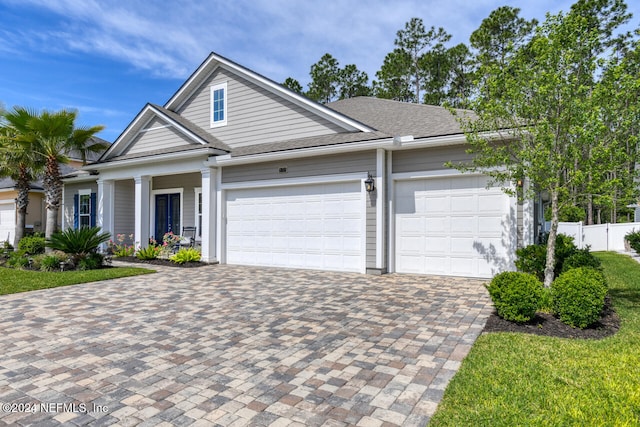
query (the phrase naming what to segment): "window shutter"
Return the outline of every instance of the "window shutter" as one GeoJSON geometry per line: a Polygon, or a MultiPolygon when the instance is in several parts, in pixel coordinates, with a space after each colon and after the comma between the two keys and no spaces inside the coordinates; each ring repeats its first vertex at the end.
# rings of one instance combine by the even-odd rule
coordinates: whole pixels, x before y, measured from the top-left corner
{"type": "Polygon", "coordinates": [[[90,198],[90,226],[95,228],[96,224],[96,217],[97,205],[96,207],[97,194],[95,193],[91,193],[90,198]]]}
{"type": "Polygon", "coordinates": [[[78,230],[79,226],[79,196],[78,194],[74,194],[74,198],[73,219],[73,228],[78,230]]]}

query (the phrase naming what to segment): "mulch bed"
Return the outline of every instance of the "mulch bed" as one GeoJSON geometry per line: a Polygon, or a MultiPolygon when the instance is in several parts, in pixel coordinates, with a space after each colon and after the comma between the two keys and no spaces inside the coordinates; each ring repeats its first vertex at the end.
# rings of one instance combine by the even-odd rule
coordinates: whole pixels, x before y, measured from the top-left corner
{"type": "Polygon", "coordinates": [[[588,327],[584,329],[573,328],[563,323],[556,317],[550,314],[544,313],[538,313],[531,321],[521,324],[505,320],[499,317],[495,311],[488,319],[483,332],[516,332],[555,337],[566,338],[595,339],[601,339],[613,335],[619,330],[620,324],[620,318],[614,310],[608,295],[605,300],[605,305],[600,320],[588,327]]]}
{"type": "Polygon", "coordinates": [[[141,260],[134,256],[128,257],[114,257],[113,260],[116,261],[121,261],[131,263],[135,263],[165,266],[180,268],[192,268],[205,266],[210,264],[202,262],[188,262],[183,264],[179,264],[166,259],[141,260]]]}

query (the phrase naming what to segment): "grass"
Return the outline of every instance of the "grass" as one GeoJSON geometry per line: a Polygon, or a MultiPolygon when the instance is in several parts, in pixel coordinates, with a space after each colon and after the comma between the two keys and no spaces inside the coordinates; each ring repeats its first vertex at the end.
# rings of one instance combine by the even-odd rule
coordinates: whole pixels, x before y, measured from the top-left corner
{"type": "Polygon", "coordinates": [[[0,267],[0,295],[10,294],[34,290],[44,289],[110,279],[150,273],[155,271],[142,268],[120,268],[122,267],[82,271],[46,272],[31,271],[0,267]]]}
{"type": "Polygon", "coordinates": [[[614,306],[622,321],[621,328],[617,334],[602,340],[572,340],[511,333],[494,333],[483,335],[478,339],[449,386],[429,426],[559,426],[587,425],[598,426],[640,426],[640,264],[625,255],[610,253],[599,253],[607,277],[614,306]]]}

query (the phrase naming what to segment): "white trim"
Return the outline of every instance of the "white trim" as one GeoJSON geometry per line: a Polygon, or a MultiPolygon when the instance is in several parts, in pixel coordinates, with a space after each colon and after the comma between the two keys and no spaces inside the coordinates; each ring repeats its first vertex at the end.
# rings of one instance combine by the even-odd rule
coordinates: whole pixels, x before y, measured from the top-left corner
{"type": "Polygon", "coordinates": [[[227,125],[228,117],[228,98],[227,81],[221,83],[210,86],[210,96],[209,100],[210,114],[210,127],[213,128],[222,127],[227,125]],[[223,120],[214,121],[214,93],[219,90],[223,90],[223,120]]]}
{"type": "Polygon", "coordinates": [[[204,155],[213,155],[223,153],[223,151],[206,147],[171,153],[150,155],[138,158],[118,160],[104,163],[99,163],[86,165],[83,169],[88,171],[95,170],[101,170],[112,169],[144,164],[153,164],[164,161],[174,161],[198,157],[202,157],[204,155]]]}
{"type": "Polygon", "coordinates": [[[428,178],[451,177],[464,176],[471,176],[486,175],[480,172],[468,172],[464,173],[454,169],[441,169],[439,170],[410,172],[396,173],[391,174],[392,181],[403,180],[423,179],[428,178]]]}
{"type": "Polygon", "coordinates": [[[238,189],[289,186],[316,184],[331,183],[354,181],[360,180],[364,181],[367,177],[367,173],[351,173],[349,174],[342,174],[315,176],[306,177],[290,178],[277,179],[231,183],[225,183],[221,184],[221,189],[225,190],[238,189]]]}
{"type": "Polygon", "coordinates": [[[215,175],[216,207],[216,224],[215,228],[216,234],[215,239],[216,251],[216,255],[220,263],[226,263],[226,244],[225,240],[226,236],[226,223],[227,219],[226,214],[226,192],[222,188],[222,175],[220,170],[216,168],[212,169],[212,170],[215,175]]]}
{"type": "MultiPolygon", "coordinates": [[[[202,230],[201,229],[202,227],[199,220],[199,217],[203,219],[203,212],[198,213],[199,204],[198,201],[198,195],[202,193],[202,187],[194,187],[194,224],[197,228],[196,236],[195,237],[197,241],[201,241],[202,230]]],[[[203,209],[204,211],[204,207],[202,205],[203,209]]]]}
{"type": "MultiPolygon", "coordinates": [[[[180,223],[178,232],[174,231],[172,232],[179,236],[182,231],[184,220],[183,214],[184,206],[184,188],[169,188],[167,189],[159,189],[150,191],[149,210],[150,214],[149,218],[149,235],[154,237],[158,242],[159,240],[159,236],[154,236],[155,230],[156,219],[155,204],[155,197],[158,195],[167,194],[171,194],[180,193],[180,223]]],[[[162,239],[161,235],[160,239],[162,239]]]]}
{"type": "Polygon", "coordinates": [[[376,154],[376,239],[376,269],[384,269],[385,247],[385,205],[384,201],[386,197],[386,179],[387,175],[386,171],[385,150],[378,148],[376,154]]]}
{"type": "Polygon", "coordinates": [[[77,192],[78,195],[91,195],[92,192],[91,189],[78,189],[77,192]]]}
{"type": "Polygon", "coordinates": [[[0,200],[0,204],[15,204],[15,201],[13,200],[0,200]]]}
{"type": "MultiPolygon", "coordinates": [[[[91,225],[91,213],[92,209],[96,210],[95,214],[97,215],[97,206],[92,206],[91,200],[91,196],[92,192],[91,189],[77,189],[78,201],[78,207],[77,205],[78,211],[77,213],[78,217],[78,228],[82,227],[81,217],[87,217],[88,215],[89,221],[89,228],[91,225]],[[80,209],[81,201],[81,197],[89,195],[89,214],[81,214],[80,209]]],[[[76,207],[74,202],[74,211],[76,207]]],[[[97,216],[95,221],[97,222],[97,216]]],[[[75,217],[75,211],[74,214],[75,217]]],[[[96,202],[97,204],[97,199],[96,202]]]]}
{"type": "Polygon", "coordinates": [[[158,126],[151,128],[142,129],[138,132],[141,133],[143,133],[151,131],[159,130],[169,128],[173,126],[171,124],[167,124],[167,125],[158,126]]]}
{"type": "Polygon", "coordinates": [[[392,172],[393,164],[393,152],[387,152],[387,175],[389,178],[387,182],[387,188],[388,192],[386,201],[387,205],[387,272],[391,273],[395,272],[395,208],[394,204],[395,190],[395,183],[392,172]]]}
{"type": "Polygon", "coordinates": [[[271,161],[277,161],[325,155],[337,154],[383,148],[388,149],[394,145],[393,139],[389,138],[379,139],[380,140],[346,143],[342,144],[313,147],[274,152],[234,157],[228,154],[210,158],[205,162],[205,166],[216,167],[225,166],[238,165],[271,161]]]}

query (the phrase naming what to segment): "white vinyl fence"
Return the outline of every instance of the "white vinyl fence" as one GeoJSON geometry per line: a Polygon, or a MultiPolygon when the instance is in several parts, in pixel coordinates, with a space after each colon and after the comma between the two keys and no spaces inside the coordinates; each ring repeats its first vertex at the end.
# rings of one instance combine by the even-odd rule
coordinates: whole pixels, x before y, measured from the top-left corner
{"type": "Polygon", "coordinates": [[[558,228],[558,233],[565,234],[574,237],[575,244],[579,249],[589,245],[592,251],[625,251],[624,237],[627,233],[633,230],[640,230],[640,222],[615,224],[605,224],[586,226],[579,222],[575,223],[567,222],[560,222],[558,228]]]}

